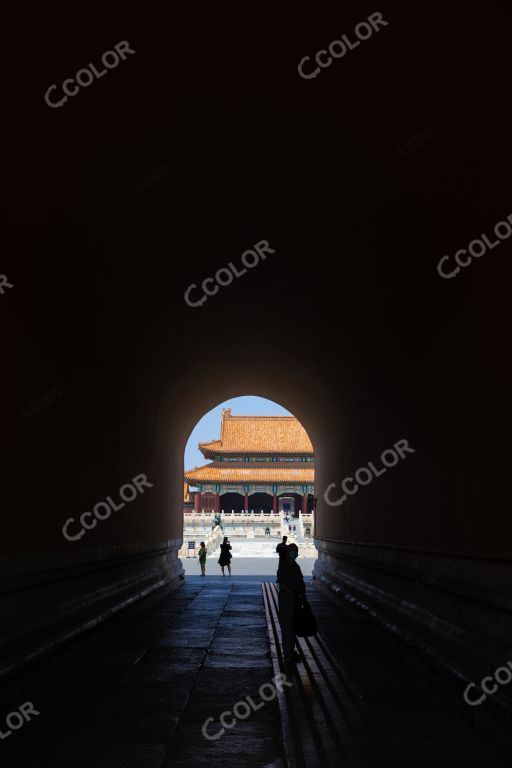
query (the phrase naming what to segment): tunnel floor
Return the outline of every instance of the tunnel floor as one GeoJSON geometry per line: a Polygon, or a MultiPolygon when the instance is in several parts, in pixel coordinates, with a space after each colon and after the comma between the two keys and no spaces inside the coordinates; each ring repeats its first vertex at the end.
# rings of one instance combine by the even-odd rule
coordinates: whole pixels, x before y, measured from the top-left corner
{"type": "MultiPolygon", "coordinates": [[[[303,646],[306,662],[293,669],[281,668],[272,631],[272,601],[276,595],[272,577],[243,576],[204,578],[192,575],[175,591],[132,614],[122,616],[61,672],[31,691],[30,699],[40,714],[0,744],[0,765],[21,768],[167,768],[171,766],[251,766],[281,768],[288,765],[404,766],[418,768],[454,766],[497,768],[508,764],[456,713],[448,708],[421,673],[414,671],[397,648],[377,636],[364,622],[333,604],[307,580],[309,599],[319,624],[319,640],[303,646]],[[206,739],[201,732],[206,719],[211,718],[205,731],[211,736],[220,733],[219,715],[249,696],[254,706],[246,718],[246,707],[237,708],[242,716],[216,739],[206,739]],[[290,683],[278,692],[271,682],[280,668],[290,683]]],[[[12,701],[18,703],[19,695],[13,692],[12,701]]]]}

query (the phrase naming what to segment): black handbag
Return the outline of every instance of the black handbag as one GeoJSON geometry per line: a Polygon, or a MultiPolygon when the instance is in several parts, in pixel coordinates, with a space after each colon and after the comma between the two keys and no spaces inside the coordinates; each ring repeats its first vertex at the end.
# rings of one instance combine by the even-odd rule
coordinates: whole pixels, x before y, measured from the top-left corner
{"type": "Polygon", "coordinates": [[[294,606],[293,617],[293,630],[296,636],[301,637],[307,637],[314,636],[317,632],[317,623],[310,606],[305,598],[296,598],[294,606]]]}

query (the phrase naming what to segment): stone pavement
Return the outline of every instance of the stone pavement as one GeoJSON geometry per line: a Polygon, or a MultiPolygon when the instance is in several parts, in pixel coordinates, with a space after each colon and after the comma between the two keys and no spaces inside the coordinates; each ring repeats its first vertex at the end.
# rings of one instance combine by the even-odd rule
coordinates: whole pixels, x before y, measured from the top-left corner
{"type": "MultiPolygon", "coordinates": [[[[206,719],[212,717],[206,733],[215,734],[220,731],[219,716],[249,695],[257,703],[260,686],[271,683],[275,674],[261,587],[262,576],[236,576],[230,578],[189,576],[179,589],[121,617],[98,635],[92,633],[87,649],[66,668],[26,694],[14,691],[2,701],[1,718],[24,701],[30,700],[41,714],[0,743],[0,765],[4,768],[178,768],[189,766],[244,766],[258,768],[283,766],[285,757],[280,705],[275,697],[212,741],[201,734],[206,719]]],[[[308,592],[323,638],[345,681],[342,690],[333,676],[331,692],[342,708],[349,695],[364,711],[364,727],[358,722],[349,761],[334,763],[362,767],[387,765],[426,768],[451,766],[501,768],[506,765],[466,724],[461,715],[451,712],[429,688],[428,680],[411,670],[398,651],[381,640],[361,622],[334,606],[309,583],[308,592]],[[386,746],[381,759],[369,761],[364,741],[386,746]]]]}
{"type": "Polygon", "coordinates": [[[495,752],[490,738],[488,743],[466,722],[467,708],[462,701],[462,686],[460,694],[460,704],[456,710],[446,704],[435,691],[429,673],[422,664],[411,663],[403,645],[384,630],[374,632],[366,621],[333,605],[319,590],[309,589],[308,598],[318,623],[319,633],[339,671],[343,684],[335,683],[339,694],[345,702],[349,694],[359,702],[367,725],[366,732],[354,733],[360,722],[352,729],[356,743],[373,742],[381,756],[368,762],[362,753],[349,765],[402,768],[482,768],[505,768],[511,764],[495,752]]]}
{"type": "MultiPolygon", "coordinates": [[[[234,555],[232,562],[232,573],[233,577],[240,576],[259,576],[266,577],[275,576],[278,566],[278,556],[240,556],[234,555]]],[[[206,567],[206,579],[222,577],[221,569],[217,562],[220,552],[218,551],[207,558],[206,567]]],[[[199,575],[200,571],[197,558],[181,558],[187,577],[199,575]]],[[[303,572],[304,576],[311,576],[316,558],[300,558],[300,565],[303,572]]],[[[224,572],[227,574],[227,567],[224,572]]]]}

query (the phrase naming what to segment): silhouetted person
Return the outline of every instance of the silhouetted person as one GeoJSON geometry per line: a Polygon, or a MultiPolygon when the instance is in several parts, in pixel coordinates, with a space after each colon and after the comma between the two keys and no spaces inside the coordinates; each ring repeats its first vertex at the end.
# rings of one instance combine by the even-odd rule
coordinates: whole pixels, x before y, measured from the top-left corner
{"type": "Polygon", "coordinates": [[[298,554],[298,546],[292,542],[287,548],[286,556],[280,562],[278,571],[279,593],[279,620],[281,628],[284,660],[289,663],[301,660],[301,656],[294,650],[295,642],[293,627],[293,616],[295,600],[305,595],[305,585],[300,567],[296,561],[298,554]]]}
{"type": "Polygon", "coordinates": [[[288,545],[287,544],[287,536],[283,536],[282,541],[278,544],[276,548],[276,552],[278,553],[280,561],[281,563],[282,558],[287,556],[288,545]]]}
{"type": "Polygon", "coordinates": [[[293,532],[297,531],[296,530],[296,525],[293,525],[293,532]]]}
{"type": "MultiPolygon", "coordinates": [[[[277,545],[276,550],[279,556],[279,561],[278,570],[282,561],[287,555],[288,546],[287,543],[287,539],[288,537],[284,535],[281,542],[277,545]]],[[[279,569],[277,575],[277,580],[279,580],[279,569]]]]}
{"type": "Polygon", "coordinates": [[[207,551],[206,547],[204,542],[200,542],[200,548],[198,553],[198,557],[199,563],[201,567],[201,576],[205,576],[205,567],[207,551]]]}
{"type": "Polygon", "coordinates": [[[224,569],[226,565],[228,568],[229,575],[231,575],[231,565],[230,563],[232,556],[230,551],[232,548],[228,540],[227,535],[220,546],[221,553],[219,558],[218,563],[221,567],[222,571],[222,575],[225,576],[224,569]]]}

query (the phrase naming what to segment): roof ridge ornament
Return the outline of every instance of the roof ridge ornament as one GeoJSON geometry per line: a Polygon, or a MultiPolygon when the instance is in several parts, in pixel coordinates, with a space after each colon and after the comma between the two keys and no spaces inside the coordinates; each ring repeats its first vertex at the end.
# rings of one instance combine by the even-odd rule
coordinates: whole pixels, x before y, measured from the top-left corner
{"type": "Polygon", "coordinates": [[[220,434],[220,446],[222,447],[223,444],[224,428],[225,419],[230,418],[231,418],[231,412],[232,414],[231,408],[223,408],[222,411],[221,436],[220,434]]]}

